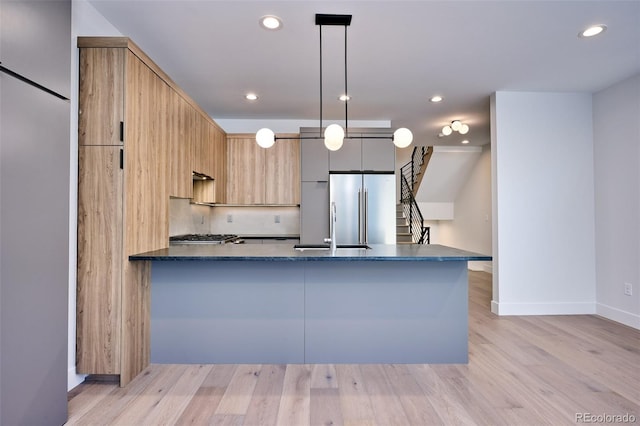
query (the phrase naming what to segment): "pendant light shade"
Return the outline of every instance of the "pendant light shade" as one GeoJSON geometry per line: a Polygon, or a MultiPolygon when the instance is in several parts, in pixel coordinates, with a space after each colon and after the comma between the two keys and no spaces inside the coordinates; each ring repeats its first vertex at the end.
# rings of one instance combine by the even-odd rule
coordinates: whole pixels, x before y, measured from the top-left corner
{"type": "Polygon", "coordinates": [[[412,143],[413,139],[413,134],[409,129],[405,128],[399,128],[394,132],[393,137],[393,143],[399,148],[404,148],[408,146],[412,143]]]}
{"type": "Polygon", "coordinates": [[[324,141],[326,148],[332,151],[336,151],[342,147],[345,135],[344,130],[340,125],[336,124],[331,124],[325,129],[324,136],[324,141]]]}
{"type": "Polygon", "coordinates": [[[263,148],[268,148],[274,145],[275,141],[275,135],[273,131],[267,128],[261,128],[256,134],[256,141],[259,146],[263,148]]]}

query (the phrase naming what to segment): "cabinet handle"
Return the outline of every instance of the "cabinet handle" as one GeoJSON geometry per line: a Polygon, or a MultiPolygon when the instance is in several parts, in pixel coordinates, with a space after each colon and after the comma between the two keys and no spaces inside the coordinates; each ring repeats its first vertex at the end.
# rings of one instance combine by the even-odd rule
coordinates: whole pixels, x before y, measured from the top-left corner
{"type": "Polygon", "coordinates": [[[123,149],[120,149],[119,161],[120,169],[123,169],[124,167],[124,153],[123,149]]]}
{"type": "Polygon", "coordinates": [[[120,141],[123,142],[124,142],[124,122],[122,121],[120,121],[120,141]]]}

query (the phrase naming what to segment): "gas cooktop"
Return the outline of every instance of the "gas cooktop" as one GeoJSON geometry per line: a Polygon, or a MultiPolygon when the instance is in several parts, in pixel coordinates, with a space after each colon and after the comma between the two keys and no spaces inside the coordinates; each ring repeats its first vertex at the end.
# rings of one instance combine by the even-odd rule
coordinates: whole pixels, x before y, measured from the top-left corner
{"type": "Polygon", "coordinates": [[[237,243],[240,241],[237,235],[231,234],[184,234],[180,235],[172,236],[169,238],[170,244],[214,244],[237,243]]]}

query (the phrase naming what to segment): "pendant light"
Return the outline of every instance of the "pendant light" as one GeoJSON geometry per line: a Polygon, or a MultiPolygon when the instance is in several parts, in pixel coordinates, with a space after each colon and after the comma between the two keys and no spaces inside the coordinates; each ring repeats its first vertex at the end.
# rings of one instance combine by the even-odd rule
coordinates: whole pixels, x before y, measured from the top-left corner
{"type": "MultiPolygon", "coordinates": [[[[345,139],[353,139],[348,134],[348,103],[350,99],[347,89],[347,28],[351,23],[352,15],[316,14],[315,22],[319,27],[320,67],[320,113],[319,128],[322,132],[323,122],[322,109],[323,111],[322,74],[323,69],[322,62],[322,27],[326,25],[333,26],[344,26],[344,40],[345,44],[344,55],[344,80],[345,88],[344,92],[345,100],[345,128],[337,124],[332,124],[327,127],[322,135],[326,149],[333,151],[339,150],[343,145],[345,139]]],[[[410,145],[413,140],[413,134],[408,128],[398,128],[391,136],[358,136],[357,139],[387,139],[391,138],[394,144],[399,148],[404,148],[410,145]]],[[[260,147],[267,148],[272,147],[276,140],[291,139],[316,139],[316,137],[279,137],[275,135],[273,131],[267,128],[261,128],[256,134],[256,141],[260,147]]]]}

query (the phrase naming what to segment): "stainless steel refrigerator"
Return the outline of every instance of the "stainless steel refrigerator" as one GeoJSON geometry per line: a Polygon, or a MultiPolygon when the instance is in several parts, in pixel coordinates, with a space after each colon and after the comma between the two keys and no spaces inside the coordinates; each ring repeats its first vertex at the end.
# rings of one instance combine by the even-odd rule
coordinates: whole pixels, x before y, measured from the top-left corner
{"type": "Polygon", "coordinates": [[[335,202],[336,210],[335,232],[337,244],[396,244],[396,221],[395,214],[396,186],[394,173],[331,173],[329,182],[330,204],[335,202]]]}

